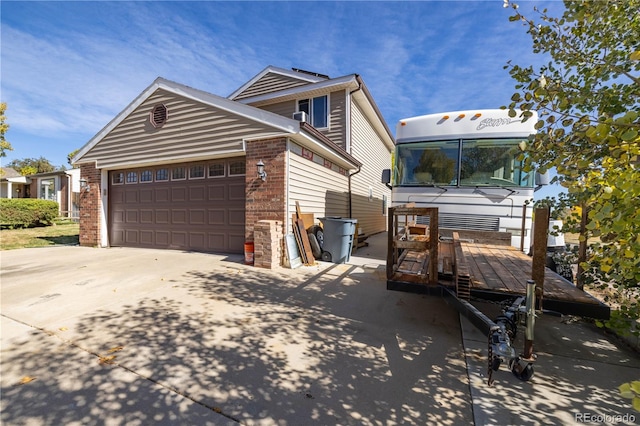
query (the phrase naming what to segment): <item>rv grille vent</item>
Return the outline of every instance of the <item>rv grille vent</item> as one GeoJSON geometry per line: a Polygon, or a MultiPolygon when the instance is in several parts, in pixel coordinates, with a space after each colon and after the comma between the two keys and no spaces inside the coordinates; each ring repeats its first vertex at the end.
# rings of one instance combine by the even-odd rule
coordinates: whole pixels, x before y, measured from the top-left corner
{"type": "MultiPolygon", "coordinates": [[[[450,229],[474,230],[489,231],[499,231],[499,218],[491,216],[473,216],[465,215],[440,213],[438,223],[439,228],[450,229]]],[[[429,216],[418,216],[415,223],[429,225],[429,216]]]]}

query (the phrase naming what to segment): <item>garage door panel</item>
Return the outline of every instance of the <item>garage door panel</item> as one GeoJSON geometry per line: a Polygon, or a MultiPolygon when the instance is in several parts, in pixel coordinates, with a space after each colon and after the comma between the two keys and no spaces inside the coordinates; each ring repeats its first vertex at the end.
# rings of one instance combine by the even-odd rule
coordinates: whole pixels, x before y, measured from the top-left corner
{"type": "Polygon", "coordinates": [[[192,225],[204,225],[206,224],[205,219],[206,217],[206,213],[204,209],[191,209],[189,212],[189,224],[192,225]]]}
{"type": "Polygon", "coordinates": [[[124,217],[125,219],[125,212],[122,210],[114,210],[112,213],[112,219],[113,223],[120,224],[125,222],[124,217]]]}
{"type": "Polygon", "coordinates": [[[124,192],[122,191],[112,190],[109,195],[110,199],[111,202],[115,204],[120,204],[124,203],[124,192]]]}
{"type": "Polygon", "coordinates": [[[176,225],[183,225],[187,224],[187,213],[186,209],[172,209],[171,214],[171,224],[176,225]]]}
{"type": "Polygon", "coordinates": [[[205,197],[206,189],[204,185],[202,186],[193,187],[189,188],[189,200],[193,202],[194,201],[205,201],[205,197]]]}
{"type": "Polygon", "coordinates": [[[223,251],[226,246],[226,239],[224,234],[220,233],[208,233],[208,249],[215,251],[223,251]]]}
{"type": "Polygon", "coordinates": [[[124,234],[124,230],[116,230],[118,231],[113,231],[111,235],[111,244],[114,245],[122,245],[125,243],[124,234]]]}
{"type": "Polygon", "coordinates": [[[186,248],[187,246],[187,236],[188,236],[187,232],[183,231],[171,231],[171,246],[175,247],[176,248],[186,248]]]}
{"type": "Polygon", "coordinates": [[[150,187],[146,189],[141,189],[140,191],[139,198],[139,202],[142,203],[148,203],[153,202],[153,191],[150,187]]]}
{"type": "Polygon", "coordinates": [[[153,213],[154,211],[150,209],[141,209],[140,212],[140,223],[143,224],[153,224],[154,222],[153,217],[153,213]]]}
{"type": "Polygon", "coordinates": [[[138,210],[127,210],[125,215],[126,219],[126,223],[131,224],[137,224],[138,222],[138,210]]]}
{"type": "Polygon", "coordinates": [[[152,230],[142,230],[144,231],[140,231],[140,243],[144,245],[154,246],[154,236],[155,232],[152,230]]]}
{"type": "Polygon", "coordinates": [[[189,235],[189,245],[191,249],[199,250],[203,250],[206,249],[206,234],[203,232],[190,232],[189,235]]]}
{"type": "Polygon", "coordinates": [[[244,232],[241,233],[231,234],[228,235],[228,242],[230,246],[236,246],[238,245],[242,246],[244,245],[245,237],[244,232]]]}
{"type": "Polygon", "coordinates": [[[228,185],[228,194],[229,192],[228,199],[231,200],[240,200],[244,202],[245,198],[245,184],[243,183],[233,183],[228,185]]]}
{"type": "Polygon", "coordinates": [[[138,238],[139,232],[140,231],[130,229],[126,229],[128,230],[125,230],[125,243],[130,244],[138,244],[139,240],[138,238]]]}
{"type": "Polygon", "coordinates": [[[225,201],[225,185],[219,184],[217,185],[210,185],[208,188],[208,200],[211,201],[225,201]]]}
{"type": "Polygon", "coordinates": [[[180,202],[187,201],[187,189],[184,187],[175,187],[171,188],[171,201],[174,202],[180,202]]]}
{"type": "MultiPolygon", "coordinates": [[[[189,179],[177,181],[172,180],[118,184],[109,186],[109,236],[111,245],[116,246],[148,247],[172,249],[242,253],[245,240],[244,232],[245,212],[244,176],[189,179]]],[[[136,170],[115,171],[125,174],[136,170]]],[[[109,178],[112,183],[112,172],[109,178]]]]}
{"type": "Polygon", "coordinates": [[[155,236],[155,244],[161,247],[168,247],[170,239],[170,232],[168,231],[155,230],[154,232],[155,236]]]}
{"type": "Polygon", "coordinates": [[[215,209],[209,209],[208,212],[208,224],[211,225],[225,225],[225,216],[226,211],[225,210],[215,209]]]}
{"type": "Polygon", "coordinates": [[[170,211],[167,209],[156,209],[155,212],[155,223],[161,225],[169,224],[170,211]]]}
{"type": "Polygon", "coordinates": [[[155,194],[154,193],[156,202],[166,202],[170,201],[170,189],[168,188],[157,188],[154,190],[155,194]]]}
{"type": "Polygon", "coordinates": [[[244,228],[244,210],[237,209],[233,210],[229,209],[228,214],[228,225],[242,225],[244,228]]]}
{"type": "Polygon", "coordinates": [[[138,190],[136,189],[128,189],[126,190],[125,191],[124,201],[126,204],[133,203],[137,203],[138,201],[138,190]]]}

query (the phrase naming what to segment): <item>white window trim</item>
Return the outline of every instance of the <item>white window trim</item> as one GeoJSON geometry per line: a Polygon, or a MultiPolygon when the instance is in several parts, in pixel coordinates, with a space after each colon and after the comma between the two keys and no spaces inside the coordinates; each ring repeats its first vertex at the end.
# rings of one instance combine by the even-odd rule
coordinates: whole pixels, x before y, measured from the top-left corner
{"type": "Polygon", "coordinates": [[[307,115],[309,124],[313,125],[313,100],[322,97],[326,97],[327,102],[326,105],[326,126],[322,127],[317,127],[317,129],[321,129],[326,130],[330,129],[331,116],[330,109],[331,101],[330,94],[325,94],[327,95],[322,95],[318,96],[301,98],[296,100],[296,112],[300,112],[299,107],[299,102],[305,100],[309,101],[309,111],[307,115]]]}
{"type": "Polygon", "coordinates": [[[131,185],[140,183],[139,182],[139,175],[138,171],[129,171],[125,172],[124,180],[125,184],[131,185]],[[128,178],[129,174],[133,174],[131,173],[135,173],[136,177],[136,180],[133,182],[129,182],[128,178]]]}
{"type": "Polygon", "coordinates": [[[139,172],[139,182],[143,184],[153,183],[154,182],[155,174],[155,170],[151,169],[144,169],[139,172]],[[142,178],[142,174],[147,171],[151,173],[151,179],[146,181],[143,181],[142,178]]]}
{"type": "Polygon", "coordinates": [[[157,169],[156,169],[152,172],[154,172],[154,181],[157,182],[165,182],[170,181],[171,173],[172,170],[169,168],[162,167],[157,169]],[[157,179],[157,172],[163,169],[167,171],[166,179],[157,179]]]}
{"type": "Polygon", "coordinates": [[[204,164],[197,164],[189,166],[188,170],[188,174],[189,180],[198,180],[207,178],[208,171],[208,167],[204,164]],[[204,175],[195,177],[191,175],[192,169],[193,167],[197,167],[199,166],[203,167],[203,174],[204,175]]]}
{"type": "Polygon", "coordinates": [[[224,161],[220,161],[218,162],[214,162],[207,164],[206,170],[207,178],[214,179],[222,178],[226,177],[227,171],[228,173],[226,162],[224,161]],[[223,173],[222,175],[216,175],[212,176],[210,173],[210,168],[212,165],[216,165],[217,164],[222,165],[222,169],[223,173]]]}
{"type": "Polygon", "coordinates": [[[188,168],[186,166],[182,165],[183,166],[175,166],[171,167],[170,172],[170,180],[173,181],[182,181],[187,180],[187,176],[189,172],[188,168]],[[180,178],[174,178],[174,170],[178,168],[180,168],[184,169],[184,177],[180,178]]]}
{"type": "Polygon", "coordinates": [[[125,173],[123,172],[115,172],[111,174],[111,184],[114,185],[123,185],[125,182],[125,173]],[[114,179],[117,174],[120,174],[122,178],[122,182],[115,182],[114,179]]]}
{"type": "MultiPolygon", "coordinates": [[[[245,176],[246,174],[246,163],[245,166],[245,173],[232,173],[231,168],[231,164],[236,161],[234,160],[230,160],[232,161],[229,161],[226,168],[227,172],[227,176],[231,177],[232,176],[245,176]]],[[[239,162],[242,160],[236,160],[239,162]]]]}

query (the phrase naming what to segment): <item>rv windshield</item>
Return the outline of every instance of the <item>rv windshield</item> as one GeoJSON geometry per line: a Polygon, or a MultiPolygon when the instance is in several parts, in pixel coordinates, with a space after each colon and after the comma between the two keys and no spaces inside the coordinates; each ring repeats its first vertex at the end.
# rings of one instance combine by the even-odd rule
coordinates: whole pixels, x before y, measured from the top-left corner
{"type": "Polygon", "coordinates": [[[397,144],[394,168],[394,184],[398,186],[489,186],[534,187],[533,174],[524,172],[522,165],[524,156],[518,147],[522,139],[474,139],[404,143],[397,144]]]}

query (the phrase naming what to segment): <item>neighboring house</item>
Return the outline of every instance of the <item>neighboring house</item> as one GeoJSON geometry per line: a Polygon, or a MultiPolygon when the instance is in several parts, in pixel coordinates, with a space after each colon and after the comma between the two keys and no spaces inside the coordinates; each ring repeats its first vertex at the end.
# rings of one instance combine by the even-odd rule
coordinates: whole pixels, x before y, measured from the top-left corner
{"type": "Polygon", "coordinates": [[[285,234],[290,232],[297,201],[303,213],[313,213],[317,219],[324,216],[357,218],[362,233],[369,235],[386,230],[386,201],[390,192],[381,182],[381,171],[389,166],[395,140],[360,76],[356,74],[335,78],[295,69],[289,70],[269,66],[227,98],[221,97],[159,78],[83,147],[72,161],[79,167],[88,187],[81,193],[80,243],[84,245],[145,247],[241,253],[245,242],[253,241],[254,225],[261,220],[275,220],[285,234]],[[265,163],[266,180],[258,178],[257,165],[265,163]]]}
{"type": "Polygon", "coordinates": [[[0,198],[29,198],[29,192],[31,180],[27,177],[22,175],[14,169],[9,167],[2,167],[0,173],[0,198]]]}
{"type": "Polygon", "coordinates": [[[0,198],[34,198],[45,199],[55,201],[59,204],[59,210],[60,216],[64,217],[79,218],[80,169],[62,170],[25,176],[20,175],[20,173],[11,168],[2,168],[3,173],[0,179],[0,198]]]}
{"type": "Polygon", "coordinates": [[[54,171],[52,172],[40,173],[28,176],[31,182],[29,192],[31,198],[45,199],[55,201],[59,204],[60,217],[79,218],[80,170],[79,168],[75,169],[54,171]]]}

